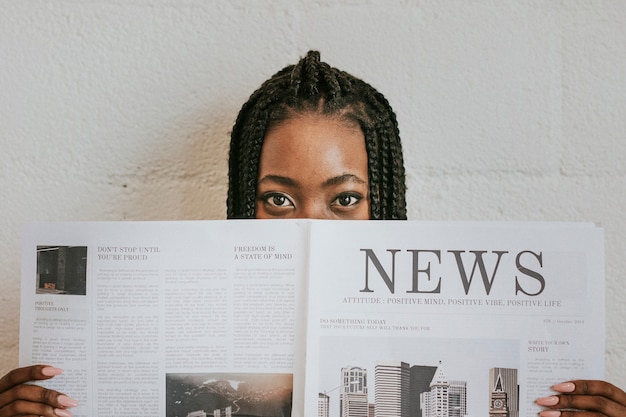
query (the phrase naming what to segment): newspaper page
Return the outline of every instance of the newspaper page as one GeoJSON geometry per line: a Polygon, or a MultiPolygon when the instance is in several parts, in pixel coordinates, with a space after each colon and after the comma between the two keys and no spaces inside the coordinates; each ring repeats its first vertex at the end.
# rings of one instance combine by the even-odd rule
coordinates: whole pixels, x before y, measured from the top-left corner
{"type": "Polygon", "coordinates": [[[26,225],[23,236],[23,269],[21,312],[20,363],[24,365],[43,363],[63,368],[64,374],[42,384],[66,393],[82,404],[73,410],[75,416],[124,416],[139,415],[192,417],[242,415],[276,416],[291,414],[294,361],[304,350],[296,347],[296,340],[304,340],[296,323],[304,321],[297,309],[305,305],[302,296],[308,224],[299,222],[231,221],[64,223],[43,223],[26,225]]]}
{"type": "Polygon", "coordinates": [[[414,417],[461,416],[535,416],[540,409],[532,401],[550,394],[549,387],[556,383],[578,378],[602,378],[604,371],[604,283],[603,230],[591,224],[550,223],[348,222],[315,222],[311,229],[308,299],[308,321],[304,416],[334,417],[357,416],[409,416],[414,417]]]}

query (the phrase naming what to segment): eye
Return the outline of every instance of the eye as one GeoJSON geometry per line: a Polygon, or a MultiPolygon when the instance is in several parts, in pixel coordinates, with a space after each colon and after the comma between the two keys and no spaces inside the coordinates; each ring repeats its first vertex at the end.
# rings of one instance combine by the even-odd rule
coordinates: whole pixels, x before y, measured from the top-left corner
{"type": "Polygon", "coordinates": [[[293,201],[287,196],[283,194],[279,193],[268,193],[262,196],[262,201],[266,204],[272,207],[285,208],[291,207],[295,207],[293,201]]]}
{"type": "Polygon", "coordinates": [[[342,193],[335,198],[330,205],[336,206],[347,207],[353,206],[357,204],[361,201],[363,197],[361,195],[353,193],[342,193]]]}

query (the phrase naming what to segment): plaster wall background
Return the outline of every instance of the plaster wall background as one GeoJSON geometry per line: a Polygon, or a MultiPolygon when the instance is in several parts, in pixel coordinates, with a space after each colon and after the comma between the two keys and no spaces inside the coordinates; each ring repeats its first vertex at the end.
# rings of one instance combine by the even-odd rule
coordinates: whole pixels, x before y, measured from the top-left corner
{"type": "Polygon", "coordinates": [[[25,221],[224,219],[228,134],[241,104],[266,78],[312,49],[320,50],[325,61],[365,79],[385,94],[397,112],[405,148],[411,219],[594,221],[605,227],[607,268],[607,379],[626,387],[626,313],[624,276],[626,269],[626,134],[626,3],[618,0],[558,1],[439,1],[277,0],[272,2],[184,0],[14,1],[0,0],[0,254],[0,335],[0,375],[16,366],[19,315],[20,227],[25,221]]]}

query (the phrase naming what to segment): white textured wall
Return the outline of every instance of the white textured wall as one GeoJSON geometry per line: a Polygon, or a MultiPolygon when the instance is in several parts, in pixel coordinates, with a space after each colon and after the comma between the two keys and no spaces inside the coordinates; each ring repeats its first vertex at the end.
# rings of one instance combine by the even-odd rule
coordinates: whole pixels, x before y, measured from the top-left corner
{"type": "Polygon", "coordinates": [[[321,50],[323,59],[368,81],[385,93],[397,111],[405,144],[411,219],[548,220],[596,221],[606,227],[608,340],[607,379],[626,387],[625,287],[626,261],[626,165],[626,1],[435,1],[279,0],[271,2],[186,0],[15,1],[0,0],[0,254],[0,335],[0,374],[17,365],[18,314],[20,257],[19,232],[21,223],[32,220],[204,219],[224,217],[228,133],[241,104],[262,81],[312,48],[321,50]]]}

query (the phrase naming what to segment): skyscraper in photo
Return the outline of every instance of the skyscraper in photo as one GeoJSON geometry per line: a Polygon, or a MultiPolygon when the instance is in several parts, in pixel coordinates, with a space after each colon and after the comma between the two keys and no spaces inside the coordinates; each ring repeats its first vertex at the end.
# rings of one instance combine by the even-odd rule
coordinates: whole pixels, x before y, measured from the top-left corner
{"type": "Polygon", "coordinates": [[[462,381],[449,381],[440,362],[440,363],[431,381],[429,391],[420,394],[420,406],[423,417],[463,417],[467,412],[467,393],[466,382],[462,381]]]}
{"type": "Polygon", "coordinates": [[[346,367],[341,369],[340,402],[340,417],[368,417],[368,401],[367,378],[367,370],[359,367],[346,367]]]}
{"type": "Polygon", "coordinates": [[[448,417],[464,417],[467,412],[467,384],[465,381],[449,380],[448,399],[448,417]]]}
{"type": "Polygon", "coordinates": [[[410,367],[410,417],[422,417],[423,415],[420,406],[420,394],[430,391],[430,384],[437,369],[437,367],[435,366],[414,365],[410,367]]]}
{"type": "Polygon", "coordinates": [[[318,417],[329,417],[329,409],[330,399],[328,395],[324,393],[319,393],[318,398],[318,417]]]}
{"type": "Polygon", "coordinates": [[[410,364],[403,362],[378,363],[375,368],[375,417],[402,417],[410,415],[410,364]]]}

